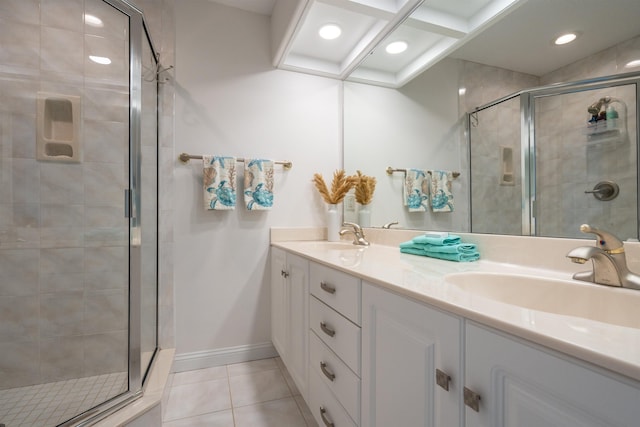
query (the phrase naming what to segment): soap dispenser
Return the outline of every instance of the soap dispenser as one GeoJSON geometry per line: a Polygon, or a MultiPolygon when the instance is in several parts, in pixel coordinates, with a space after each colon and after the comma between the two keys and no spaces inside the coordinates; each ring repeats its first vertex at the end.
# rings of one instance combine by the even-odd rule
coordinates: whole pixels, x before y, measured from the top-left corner
{"type": "Polygon", "coordinates": [[[607,129],[616,129],[617,127],[617,120],[619,116],[617,111],[615,109],[610,103],[607,107],[606,110],[606,119],[607,129]]]}

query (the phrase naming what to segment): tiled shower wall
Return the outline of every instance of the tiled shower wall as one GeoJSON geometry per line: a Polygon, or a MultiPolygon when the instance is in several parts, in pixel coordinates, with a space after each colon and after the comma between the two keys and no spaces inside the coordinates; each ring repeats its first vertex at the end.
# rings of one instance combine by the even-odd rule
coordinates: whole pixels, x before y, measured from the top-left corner
{"type": "MultiPolygon", "coordinates": [[[[511,234],[519,235],[522,231],[522,218],[521,195],[522,188],[520,162],[521,151],[520,100],[516,98],[480,112],[471,120],[471,180],[473,191],[471,191],[471,220],[473,232],[488,233],[511,234]],[[512,149],[513,169],[513,185],[501,183],[502,171],[501,146],[512,149]]],[[[462,86],[466,88],[465,94],[460,97],[460,111],[472,111],[477,107],[523,89],[538,86],[540,80],[535,76],[466,61],[463,61],[462,86]]]]}
{"type": "MultiPolygon", "coordinates": [[[[519,114],[498,114],[498,108],[488,114],[480,115],[481,122],[478,127],[481,131],[472,142],[483,156],[474,156],[472,166],[473,179],[480,179],[487,183],[484,194],[473,194],[473,230],[480,232],[520,234],[521,214],[520,206],[504,205],[500,200],[509,200],[514,190],[519,191],[520,170],[516,174],[516,187],[499,186],[498,173],[501,166],[498,159],[499,145],[514,145],[514,159],[519,160],[520,124],[519,114]],[[474,171],[484,171],[485,176],[475,177],[474,171]],[[493,175],[486,171],[496,171],[493,175]],[[493,220],[501,217],[500,222],[493,220]]],[[[625,64],[640,55],[640,36],[627,41],[540,77],[533,76],[465,61],[462,85],[467,91],[460,99],[460,111],[471,111],[476,107],[522,89],[561,82],[567,82],[608,75],[637,71],[624,68],[625,64]]],[[[538,135],[554,145],[547,145],[547,151],[537,153],[542,157],[539,164],[552,165],[559,161],[558,153],[563,149],[570,151],[564,161],[572,162],[581,161],[583,170],[590,159],[592,165],[600,157],[592,148],[588,154],[584,144],[579,143],[580,151],[566,142],[568,137],[578,132],[577,128],[589,119],[585,109],[598,98],[592,93],[567,101],[573,105],[544,104],[544,123],[557,123],[538,135]],[[559,133],[566,132],[558,127],[562,123],[573,123],[572,129],[576,131],[569,134],[563,139],[559,133]],[[553,136],[547,132],[556,132],[553,136]],[[558,149],[549,149],[554,146],[558,149]]],[[[559,189],[558,203],[566,209],[563,220],[552,213],[549,218],[540,218],[539,226],[549,225],[542,232],[546,235],[557,235],[561,229],[563,235],[574,229],[576,237],[583,237],[575,225],[589,220],[584,215],[586,204],[601,212],[603,205],[580,196],[585,203],[572,203],[576,198],[561,196],[576,192],[567,188],[568,181],[564,188],[559,189]]],[[[629,144],[616,148],[616,154],[610,154],[612,164],[635,159],[635,146],[629,144]]],[[[539,171],[537,185],[541,188],[548,187],[552,181],[558,181],[556,174],[539,171]]],[[[632,103],[634,99],[628,99],[629,141],[635,141],[635,128],[631,119],[635,113],[632,103]]],[[[615,209],[627,218],[636,216],[634,206],[616,206],[615,209]]],[[[623,178],[626,190],[635,194],[635,185],[632,178],[623,178]]],[[[618,91],[606,91],[612,96],[617,96],[618,91]]],[[[587,176],[575,179],[587,183],[587,176]]],[[[620,197],[616,203],[620,204],[626,198],[620,197]]],[[[502,112],[507,112],[510,108],[502,108],[502,112]]],[[[577,143],[577,137],[570,140],[577,143]]],[[[571,168],[567,167],[566,171],[570,173],[571,168]]],[[[630,203],[635,204],[635,197],[630,203]]]]}
{"type": "MultiPolygon", "coordinates": [[[[127,223],[123,217],[123,189],[127,185],[128,103],[128,36],[123,16],[99,0],[3,0],[0,4],[0,116],[0,341],[0,389],[127,370],[127,223]],[[36,94],[40,91],[81,97],[81,138],[84,142],[82,163],[37,162],[35,154],[36,126],[36,94]],[[101,28],[84,25],[84,11],[107,17],[101,28]],[[107,68],[86,59],[92,54],[111,57],[112,62],[107,68]]],[[[172,212],[168,209],[172,183],[173,87],[170,80],[161,87],[160,212],[160,346],[173,347],[172,212]]],[[[172,2],[147,1],[139,7],[148,6],[147,20],[158,50],[163,50],[169,64],[173,63],[173,25],[172,2]]]]}

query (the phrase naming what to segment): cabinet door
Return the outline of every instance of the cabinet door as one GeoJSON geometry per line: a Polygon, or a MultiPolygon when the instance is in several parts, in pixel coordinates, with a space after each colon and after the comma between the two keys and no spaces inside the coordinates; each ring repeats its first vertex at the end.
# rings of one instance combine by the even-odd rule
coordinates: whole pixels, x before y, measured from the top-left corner
{"type": "Polygon", "coordinates": [[[288,345],[288,331],[287,327],[288,323],[286,319],[288,310],[288,292],[287,288],[288,280],[284,277],[286,272],[286,254],[283,250],[272,247],[271,250],[271,337],[273,345],[284,362],[287,358],[286,350],[288,345]]]}
{"type": "Polygon", "coordinates": [[[465,387],[480,395],[479,412],[466,407],[466,427],[539,427],[552,426],[575,427],[630,427],[640,425],[640,390],[637,383],[612,375],[596,367],[488,329],[469,322],[466,327],[466,374],[465,387]]]}
{"type": "Polygon", "coordinates": [[[287,357],[287,367],[302,395],[306,398],[308,371],[308,344],[309,280],[309,264],[306,259],[287,253],[288,290],[288,331],[289,345],[287,357]]]}
{"type": "Polygon", "coordinates": [[[424,305],[396,295],[369,284],[363,284],[362,295],[362,425],[370,427],[409,426],[460,427],[462,407],[460,399],[462,382],[461,373],[460,345],[462,323],[460,319],[424,305]],[[451,376],[447,391],[436,383],[436,369],[451,376]]]}

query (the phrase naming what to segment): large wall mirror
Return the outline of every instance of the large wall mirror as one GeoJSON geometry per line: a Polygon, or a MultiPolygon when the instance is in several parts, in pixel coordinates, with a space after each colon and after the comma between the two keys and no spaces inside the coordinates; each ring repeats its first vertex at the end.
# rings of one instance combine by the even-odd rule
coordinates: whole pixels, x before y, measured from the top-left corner
{"type": "MultiPolygon", "coordinates": [[[[640,75],[640,3],[636,0],[528,0],[399,89],[347,80],[344,85],[344,169],[376,177],[377,183],[373,201],[363,208],[352,200],[345,199],[344,218],[357,223],[359,210],[367,210],[371,226],[376,227],[396,221],[401,228],[562,237],[586,237],[577,230],[584,221],[608,229],[625,239],[638,237],[638,86],[635,74],[640,75]],[[428,171],[446,170],[457,173],[450,183],[454,206],[453,212],[434,212],[427,203],[426,210],[413,212],[405,205],[407,184],[404,168],[428,171]],[[570,30],[578,33],[577,41],[556,47],[552,40],[570,30]],[[604,76],[626,77],[622,80],[599,80],[604,76]],[[525,145],[524,137],[531,139],[531,145],[525,145]]],[[[382,47],[403,32],[399,26],[371,56],[381,63],[382,47]]],[[[401,25],[416,25],[410,18],[401,25]]]]}

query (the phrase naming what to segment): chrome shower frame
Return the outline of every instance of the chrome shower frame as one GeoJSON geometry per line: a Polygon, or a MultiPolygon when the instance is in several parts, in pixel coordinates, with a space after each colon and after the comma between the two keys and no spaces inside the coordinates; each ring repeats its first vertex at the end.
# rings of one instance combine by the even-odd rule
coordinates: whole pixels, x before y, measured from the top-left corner
{"type": "MultiPolygon", "coordinates": [[[[521,147],[522,211],[522,235],[536,236],[536,184],[535,180],[536,172],[535,111],[535,100],[539,98],[586,91],[634,84],[636,93],[636,125],[640,127],[640,73],[634,72],[594,78],[565,83],[559,83],[522,90],[500,98],[476,108],[471,112],[466,114],[467,129],[471,129],[473,120],[477,119],[476,113],[520,96],[521,128],[521,147]]],[[[636,132],[636,178],[638,193],[640,193],[640,128],[636,132]]],[[[640,194],[637,198],[636,237],[640,237],[640,194]]],[[[467,151],[471,154],[471,133],[467,131],[467,151]]],[[[469,220],[470,231],[473,230],[470,215],[469,220]]],[[[470,191],[469,200],[470,212],[472,208],[470,191]]]]}

